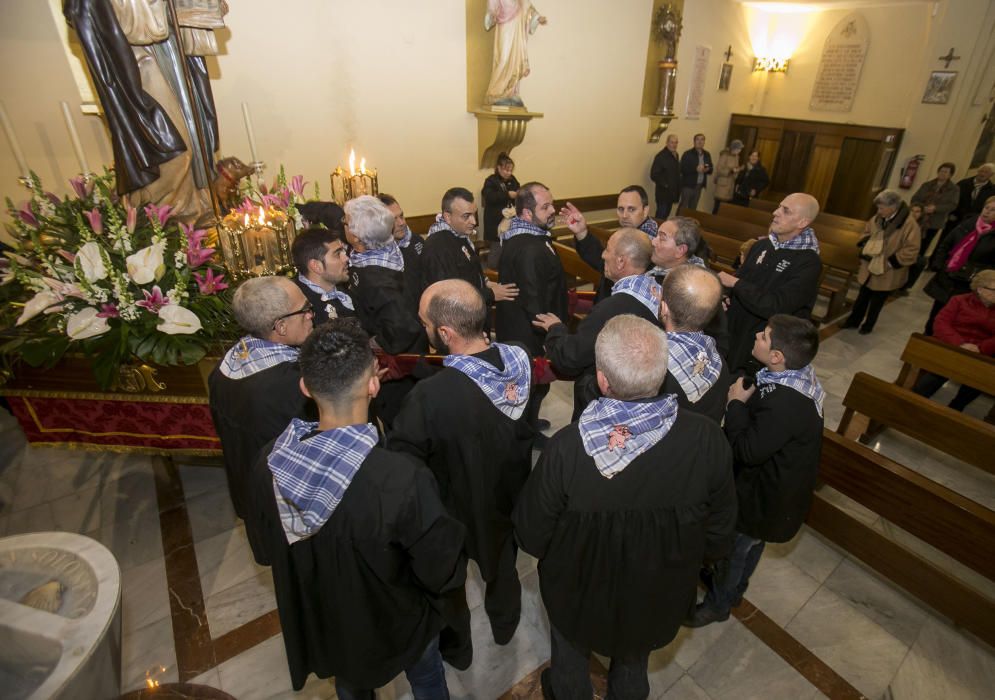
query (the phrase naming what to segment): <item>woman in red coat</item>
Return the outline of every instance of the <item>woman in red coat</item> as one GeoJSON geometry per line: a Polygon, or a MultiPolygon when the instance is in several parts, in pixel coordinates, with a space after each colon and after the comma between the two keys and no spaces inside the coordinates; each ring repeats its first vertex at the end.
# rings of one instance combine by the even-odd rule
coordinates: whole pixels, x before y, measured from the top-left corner
{"type": "MultiPolygon", "coordinates": [[[[933,336],[946,343],[988,356],[995,356],[995,270],[982,270],[972,278],[970,285],[973,292],[952,297],[935,318],[933,336]]],[[[931,397],[948,379],[925,371],[918,380],[913,390],[920,395],[931,397]]],[[[960,412],[982,393],[979,389],[962,385],[949,406],[960,412]]]]}

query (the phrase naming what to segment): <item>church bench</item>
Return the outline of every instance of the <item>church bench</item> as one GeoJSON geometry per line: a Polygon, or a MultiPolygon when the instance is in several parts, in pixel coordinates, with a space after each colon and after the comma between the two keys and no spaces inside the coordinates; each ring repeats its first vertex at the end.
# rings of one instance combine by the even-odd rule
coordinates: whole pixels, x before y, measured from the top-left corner
{"type": "Polygon", "coordinates": [[[843,402],[845,412],[836,431],[843,436],[864,442],[870,439],[871,423],[895,430],[979,469],[995,474],[995,426],[941,405],[902,387],[864,373],[860,372],[854,376],[843,402]]]}
{"type": "Polygon", "coordinates": [[[597,286],[600,282],[601,274],[595,270],[582,260],[580,256],[572,246],[566,245],[560,240],[553,240],[552,245],[559,257],[564,270],[567,275],[580,280],[580,283],[589,283],[597,286]]]}
{"type": "MultiPolygon", "coordinates": [[[[840,226],[829,222],[820,214],[813,223],[813,227],[820,242],[843,246],[855,246],[863,234],[864,229],[862,221],[860,230],[856,231],[850,226],[840,226]]],[[[766,212],[723,202],[719,208],[717,216],[738,220],[767,228],[771,222],[771,215],[766,212]]]]}
{"type": "MultiPolygon", "coordinates": [[[[990,556],[991,543],[995,537],[995,513],[871,450],[827,429],[824,433],[820,469],[820,481],[851,498],[986,577],[995,578],[995,563],[990,556]]],[[[817,490],[807,520],[808,525],[925,603],[990,644],[995,644],[995,603],[981,592],[952,575],[942,567],[927,560],[848,513],[817,490]]]]}
{"type": "MultiPolygon", "coordinates": [[[[815,221],[818,223],[823,223],[835,228],[846,229],[859,233],[863,233],[865,221],[826,212],[820,212],[815,221]]],[[[757,199],[751,199],[748,208],[764,212],[773,213],[780,203],[767,200],[757,199]]]]}

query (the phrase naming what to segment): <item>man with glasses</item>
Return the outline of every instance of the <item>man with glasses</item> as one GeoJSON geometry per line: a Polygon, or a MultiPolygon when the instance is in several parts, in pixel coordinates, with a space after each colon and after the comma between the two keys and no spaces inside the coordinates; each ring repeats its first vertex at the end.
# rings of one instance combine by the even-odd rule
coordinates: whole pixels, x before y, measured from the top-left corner
{"type": "Polygon", "coordinates": [[[261,448],[283,431],[291,419],[305,416],[314,406],[300,392],[299,348],[311,333],[313,324],[313,309],[300,288],[287,277],[271,276],[250,279],[242,283],[234,294],[232,308],[236,320],[247,333],[226,354],[209,378],[210,407],[215,428],[221,441],[229,491],[236,514],[245,521],[247,535],[257,562],[266,565],[270,561],[259,533],[257,516],[249,495],[250,472],[261,448]]]}

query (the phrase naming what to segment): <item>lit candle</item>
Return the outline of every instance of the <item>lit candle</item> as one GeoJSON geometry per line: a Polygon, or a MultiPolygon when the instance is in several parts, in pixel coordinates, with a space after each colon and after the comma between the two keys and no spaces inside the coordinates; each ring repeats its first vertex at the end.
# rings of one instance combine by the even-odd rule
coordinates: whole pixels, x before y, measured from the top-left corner
{"type": "Polygon", "coordinates": [[[259,162],[250,115],[247,103],[243,102],[242,105],[243,119],[246,131],[253,163],[259,162]]]}
{"type": "Polygon", "coordinates": [[[81,173],[85,175],[90,172],[76,128],[67,102],[62,101],[61,106],[65,122],[69,133],[73,148],[81,170],[81,173]]]}
{"type": "Polygon", "coordinates": [[[24,156],[9,119],[3,103],[0,103],[0,123],[1,123],[20,172],[25,178],[29,177],[30,172],[24,156]]]}
{"type": "Polygon", "coordinates": [[[355,153],[354,149],[351,149],[350,152],[349,160],[350,176],[354,176],[356,174],[355,165],[355,153]]]}

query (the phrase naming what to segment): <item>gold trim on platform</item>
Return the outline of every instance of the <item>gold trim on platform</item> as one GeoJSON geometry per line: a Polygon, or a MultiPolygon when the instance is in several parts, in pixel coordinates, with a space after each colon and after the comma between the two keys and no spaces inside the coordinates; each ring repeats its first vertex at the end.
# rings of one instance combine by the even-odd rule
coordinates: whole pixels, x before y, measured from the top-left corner
{"type": "Polygon", "coordinates": [[[210,402],[207,397],[191,396],[175,396],[171,395],[159,396],[140,394],[126,394],[91,392],[59,391],[52,391],[36,389],[0,389],[0,395],[13,397],[92,400],[125,401],[140,403],[171,403],[181,405],[206,405],[210,402]]]}
{"type": "Polygon", "coordinates": [[[218,436],[176,435],[161,435],[133,433],[120,431],[102,432],[95,432],[74,428],[47,428],[42,426],[34,409],[29,401],[25,399],[24,403],[38,430],[42,433],[75,433],[97,437],[130,437],[142,439],[174,440],[181,439],[219,441],[218,436]]]}
{"type": "Polygon", "coordinates": [[[186,448],[173,450],[165,448],[159,448],[143,446],[111,445],[103,445],[78,442],[64,441],[62,442],[30,442],[31,447],[56,448],[64,448],[77,450],[122,453],[144,454],[160,456],[219,457],[223,455],[221,449],[204,449],[186,448]]]}

